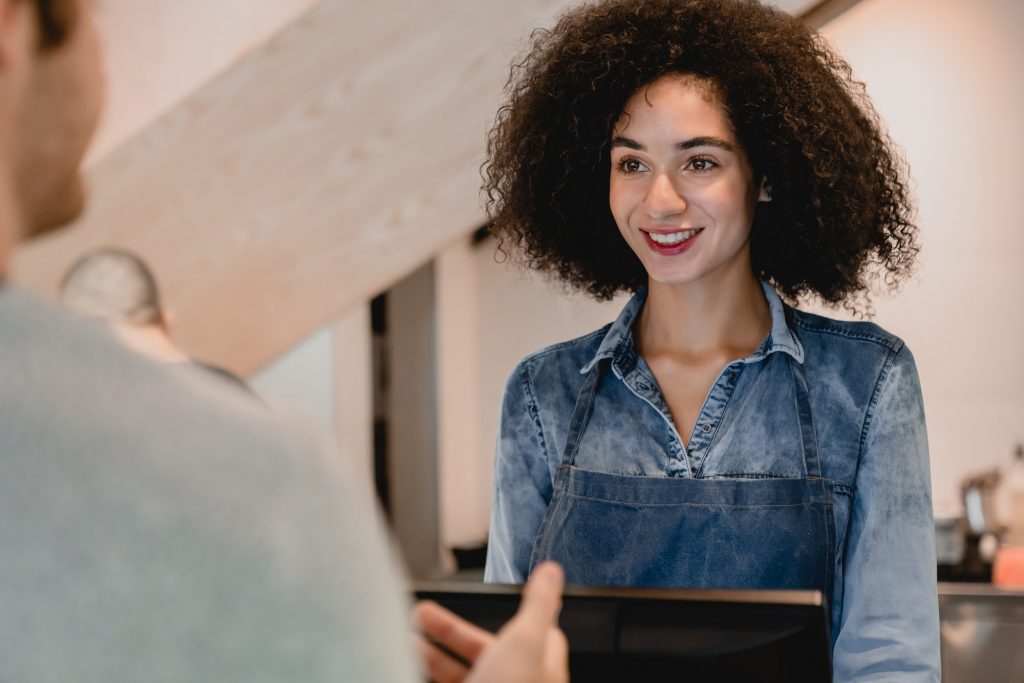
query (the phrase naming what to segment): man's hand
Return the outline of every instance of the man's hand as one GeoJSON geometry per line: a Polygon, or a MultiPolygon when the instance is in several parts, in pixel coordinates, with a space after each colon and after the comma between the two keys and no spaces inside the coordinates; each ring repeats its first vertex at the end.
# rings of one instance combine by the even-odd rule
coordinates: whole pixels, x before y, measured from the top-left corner
{"type": "Polygon", "coordinates": [[[568,649],[565,637],[557,625],[564,580],[562,569],[554,562],[546,562],[536,568],[524,588],[519,609],[514,617],[495,635],[477,627],[431,601],[422,601],[415,606],[415,616],[426,638],[418,637],[420,650],[430,678],[438,683],[564,683],[568,681],[568,649]],[[458,661],[431,643],[428,637],[464,661],[458,661]]]}

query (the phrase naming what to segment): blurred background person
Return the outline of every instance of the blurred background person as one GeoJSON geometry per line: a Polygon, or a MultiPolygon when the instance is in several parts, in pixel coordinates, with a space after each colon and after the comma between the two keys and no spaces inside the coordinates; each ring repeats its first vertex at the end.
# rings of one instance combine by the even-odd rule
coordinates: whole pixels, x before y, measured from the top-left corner
{"type": "Polygon", "coordinates": [[[171,314],[163,305],[155,276],[141,257],[127,250],[113,247],[101,247],[85,253],[67,270],[60,287],[60,301],[67,310],[82,317],[100,319],[108,322],[120,340],[137,352],[166,363],[190,363],[201,367],[251,393],[251,389],[242,378],[224,368],[194,359],[176,346],[171,337],[171,314]]]}

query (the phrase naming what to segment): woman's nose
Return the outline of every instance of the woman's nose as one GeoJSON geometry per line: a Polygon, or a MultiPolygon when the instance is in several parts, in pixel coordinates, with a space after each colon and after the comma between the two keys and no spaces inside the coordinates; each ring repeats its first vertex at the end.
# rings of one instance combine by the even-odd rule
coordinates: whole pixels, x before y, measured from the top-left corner
{"type": "Polygon", "coordinates": [[[687,203],[666,174],[656,174],[652,180],[645,199],[646,210],[651,217],[656,219],[680,213],[686,209],[687,203]]]}

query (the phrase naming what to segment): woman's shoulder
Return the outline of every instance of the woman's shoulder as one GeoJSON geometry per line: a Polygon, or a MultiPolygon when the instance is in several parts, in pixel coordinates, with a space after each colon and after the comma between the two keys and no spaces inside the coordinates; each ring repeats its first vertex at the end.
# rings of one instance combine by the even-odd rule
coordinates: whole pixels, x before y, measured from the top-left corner
{"type": "Polygon", "coordinates": [[[805,347],[809,344],[814,346],[847,351],[859,350],[866,353],[888,356],[897,354],[906,347],[905,342],[899,337],[875,323],[868,321],[853,321],[836,319],[796,309],[789,309],[790,317],[794,332],[805,347]]]}
{"type": "Polygon", "coordinates": [[[559,386],[571,388],[583,382],[581,371],[596,356],[613,323],[610,323],[598,329],[578,337],[548,345],[525,356],[514,368],[509,379],[509,384],[521,381],[527,383],[533,389],[538,389],[545,394],[544,387],[559,386]]]}
{"type": "Polygon", "coordinates": [[[577,373],[593,359],[610,329],[612,323],[608,323],[603,327],[581,336],[549,345],[529,354],[520,361],[518,368],[526,368],[531,371],[538,369],[550,369],[554,367],[574,367],[577,373]]]}
{"type": "Polygon", "coordinates": [[[790,325],[803,348],[804,362],[809,378],[821,387],[830,387],[848,400],[852,397],[862,397],[866,401],[876,394],[878,388],[887,377],[894,377],[896,381],[917,381],[916,362],[907,344],[899,337],[874,322],[839,320],[798,310],[791,310],[790,325]]]}

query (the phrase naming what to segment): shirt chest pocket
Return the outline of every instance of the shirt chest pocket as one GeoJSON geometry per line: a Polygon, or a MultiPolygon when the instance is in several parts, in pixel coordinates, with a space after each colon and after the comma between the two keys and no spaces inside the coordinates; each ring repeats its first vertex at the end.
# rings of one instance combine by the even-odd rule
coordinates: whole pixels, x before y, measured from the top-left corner
{"type": "MultiPolygon", "coordinates": [[[[692,463],[697,464],[697,476],[705,478],[802,478],[808,476],[808,464],[805,460],[806,454],[817,452],[816,444],[805,444],[803,434],[806,430],[802,427],[791,383],[775,382],[773,386],[774,399],[759,392],[756,401],[746,400],[732,403],[720,418],[721,423],[708,440],[697,439],[691,446],[689,455],[692,463]]],[[[811,423],[809,415],[805,422],[811,423]]]]}
{"type": "Polygon", "coordinates": [[[701,465],[698,476],[702,478],[771,478],[792,479],[803,478],[808,475],[804,452],[797,434],[797,439],[777,438],[773,440],[763,440],[757,443],[751,441],[744,443],[744,439],[730,439],[718,444],[713,444],[701,465]]]}

